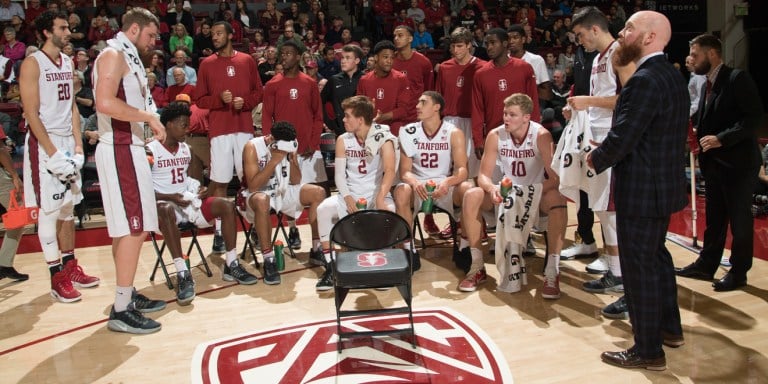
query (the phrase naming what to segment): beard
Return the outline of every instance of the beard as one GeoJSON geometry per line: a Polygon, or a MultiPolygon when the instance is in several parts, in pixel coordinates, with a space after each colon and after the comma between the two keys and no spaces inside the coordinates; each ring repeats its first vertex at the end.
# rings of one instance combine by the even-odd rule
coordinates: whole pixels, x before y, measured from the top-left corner
{"type": "Polygon", "coordinates": [[[700,65],[694,66],[694,73],[697,75],[704,75],[708,74],[711,70],[712,69],[712,65],[708,58],[705,58],[705,59],[700,65]]]}
{"type": "Polygon", "coordinates": [[[625,66],[632,62],[634,62],[641,58],[642,52],[642,48],[640,42],[644,38],[644,34],[639,37],[632,43],[626,43],[622,42],[616,50],[614,62],[619,66],[625,66]]]}

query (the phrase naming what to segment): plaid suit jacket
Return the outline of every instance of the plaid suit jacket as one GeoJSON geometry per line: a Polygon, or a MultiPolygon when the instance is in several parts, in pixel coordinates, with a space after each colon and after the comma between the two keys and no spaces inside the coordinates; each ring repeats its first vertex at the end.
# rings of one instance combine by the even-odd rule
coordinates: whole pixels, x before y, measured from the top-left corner
{"type": "Polygon", "coordinates": [[[685,150],[690,98],[686,83],[681,73],[672,66],[663,55],[655,55],[643,62],[621,90],[613,115],[613,125],[602,145],[593,151],[592,161],[598,173],[613,166],[614,200],[616,211],[622,215],[648,217],[664,217],[685,207],[687,203],[685,169],[685,150]]]}

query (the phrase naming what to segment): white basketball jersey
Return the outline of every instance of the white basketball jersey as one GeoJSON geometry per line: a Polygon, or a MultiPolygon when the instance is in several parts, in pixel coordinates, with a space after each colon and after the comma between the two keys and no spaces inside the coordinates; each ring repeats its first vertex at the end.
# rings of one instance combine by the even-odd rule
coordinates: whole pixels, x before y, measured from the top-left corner
{"type": "Polygon", "coordinates": [[[347,185],[352,196],[369,196],[376,188],[380,183],[383,172],[381,169],[381,161],[379,155],[373,156],[371,161],[366,160],[364,141],[362,144],[353,133],[347,132],[341,136],[344,143],[346,162],[346,169],[347,185]]]}
{"type": "Polygon", "coordinates": [[[40,104],[39,109],[39,116],[45,128],[48,133],[63,136],[72,135],[72,100],[74,96],[73,91],[73,67],[71,59],[63,53],[59,54],[59,65],[43,51],[39,50],[31,55],[37,62],[40,70],[40,75],[38,80],[40,104]]]}
{"type": "Polygon", "coordinates": [[[163,144],[156,140],[147,144],[147,146],[153,154],[154,162],[151,168],[154,190],[159,193],[168,194],[182,193],[186,191],[186,186],[187,170],[191,160],[191,153],[189,147],[186,143],[179,143],[179,146],[175,153],[169,151],[163,144]]]}
{"type": "Polygon", "coordinates": [[[452,165],[451,135],[457,128],[452,124],[443,122],[440,127],[432,137],[428,136],[423,127],[421,122],[416,122],[405,126],[401,128],[400,139],[401,143],[405,140],[411,141],[413,146],[415,146],[415,153],[412,157],[412,169],[411,171],[418,180],[433,180],[437,182],[446,178],[452,174],[452,165]]]}
{"type": "Polygon", "coordinates": [[[498,151],[497,164],[500,168],[505,176],[509,178],[517,185],[532,185],[538,183],[542,183],[544,179],[544,163],[537,142],[539,129],[545,129],[539,124],[531,120],[528,131],[521,143],[516,143],[512,136],[505,130],[503,125],[497,128],[498,136],[498,151]]]}
{"type": "MultiPolygon", "coordinates": [[[[617,41],[613,41],[606,49],[594,58],[590,80],[590,95],[602,97],[614,96],[618,93],[620,88],[617,77],[612,64],[612,57],[616,49],[619,45],[617,41]]],[[[589,107],[589,114],[590,124],[594,139],[601,142],[604,140],[612,124],[613,109],[594,107],[589,107]]]]}
{"type": "MultiPolygon", "coordinates": [[[[290,176],[290,165],[286,157],[276,168],[274,172],[270,177],[268,181],[259,191],[264,192],[272,198],[276,198],[276,192],[278,188],[287,186],[290,176]]],[[[249,144],[255,146],[260,172],[264,169],[266,165],[271,159],[271,153],[263,136],[254,138],[249,141],[249,144]]]]}

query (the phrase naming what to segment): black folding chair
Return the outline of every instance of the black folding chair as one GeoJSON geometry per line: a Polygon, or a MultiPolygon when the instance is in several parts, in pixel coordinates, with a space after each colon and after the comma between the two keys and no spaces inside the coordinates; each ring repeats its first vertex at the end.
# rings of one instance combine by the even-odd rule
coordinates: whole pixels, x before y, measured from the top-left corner
{"type": "Polygon", "coordinates": [[[334,276],[335,304],[337,319],[337,349],[340,354],[342,347],[342,338],[368,337],[399,334],[410,334],[411,344],[415,349],[416,343],[412,311],[412,254],[403,249],[393,247],[407,241],[413,242],[410,229],[406,221],[396,214],[386,210],[361,210],[343,218],[335,224],[330,234],[332,267],[334,276]],[[395,286],[405,301],[405,306],[354,310],[342,310],[342,304],[351,289],[379,288],[395,286]],[[402,329],[385,329],[365,331],[351,331],[342,329],[342,318],[349,317],[393,313],[408,314],[410,327],[402,329]],[[344,247],[345,251],[337,252],[336,246],[344,247]]]}
{"type": "MultiPolygon", "coordinates": [[[[186,251],[186,255],[191,256],[192,247],[196,248],[201,259],[201,263],[197,264],[196,267],[203,266],[208,277],[212,277],[212,273],[208,265],[207,261],[197,238],[198,228],[192,223],[188,222],[178,223],[179,231],[183,234],[187,232],[190,232],[191,241],[186,251]]],[[[165,239],[159,246],[155,232],[150,232],[150,236],[157,256],[154,268],[149,280],[153,282],[159,267],[161,269],[166,280],[166,284],[170,290],[174,288],[167,267],[170,263],[166,264],[163,258],[163,254],[166,248],[166,244],[165,239]]]]}

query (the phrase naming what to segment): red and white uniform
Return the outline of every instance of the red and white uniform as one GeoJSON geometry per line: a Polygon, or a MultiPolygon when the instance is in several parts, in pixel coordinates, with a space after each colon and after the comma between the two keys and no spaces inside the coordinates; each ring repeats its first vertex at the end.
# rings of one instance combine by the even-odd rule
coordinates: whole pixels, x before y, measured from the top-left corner
{"type": "Polygon", "coordinates": [[[40,103],[39,108],[39,116],[45,128],[48,133],[63,136],[68,136],[72,134],[72,115],[73,81],[73,66],[71,58],[60,52],[60,64],[56,64],[44,51],[40,50],[31,55],[38,63],[40,74],[38,81],[40,103]]]}
{"type": "MultiPolygon", "coordinates": [[[[618,80],[612,64],[612,57],[619,45],[617,41],[613,41],[606,49],[594,58],[590,80],[590,96],[608,97],[617,95],[620,91],[621,86],[618,80]]],[[[588,107],[589,120],[593,136],[596,141],[602,142],[605,138],[612,125],[613,109],[594,107],[588,107]]]]}
{"type": "Polygon", "coordinates": [[[353,133],[346,132],[340,137],[344,142],[346,162],[346,177],[347,183],[350,193],[356,200],[362,197],[366,198],[369,202],[373,202],[375,190],[380,183],[383,175],[381,164],[380,156],[373,156],[371,160],[366,160],[365,147],[364,143],[359,141],[353,133]]]}
{"type": "Polygon", "coordinates": [[[375,101],[376,109],[384,113],[393,112],[392,120],[384,123],[389,125],[392,134],[397,135],[401,126],[408,122],[409,111],[408,106],[412,96],[408,79],[400,71],[392,70],[387,76],[380,78],[375,75],[375,71],[372,71],[362,76],[358,83],[356,94],[366,96],[375,101]]]}
{"type": "Polygon", "coordinates": [[[483,147],[487,132],[503,123],[503,100],[514,93],[525,93],[533,100],[534,109],[531,115],[532,122],[541,120],[539,106],[537,101],[538,97],[537,83],[532,67],[523,60],[511,57],[504,67],[498,67],[492,62],[488,62],[476,72],[473,83],[472,98],[472,137],[475,147],[483,147]]]}
{"type": "Polygon", "coordinates": [[[512,180],[514,184],[526,186],[544,182],[545,165],[540,151],[538,147],[538,134],[540,129],[546,129],[534,121],[530,121],[528,130],[524,139],[520,142],[516,142],[514,138],[505,130],[503,125],[497,128],[498,138],[498,149],[497,164],[500,168],[504,176],[512,180]]]}

